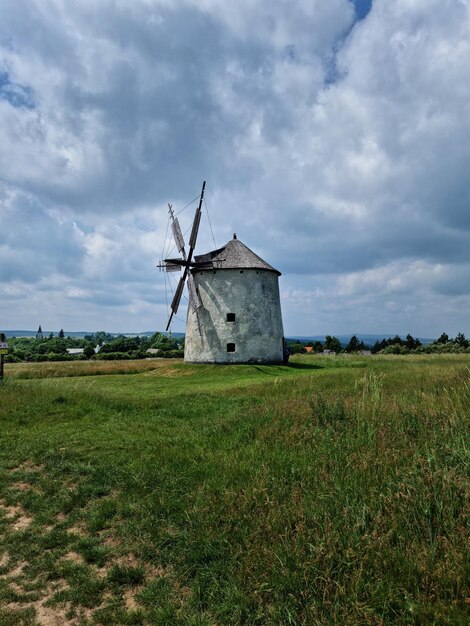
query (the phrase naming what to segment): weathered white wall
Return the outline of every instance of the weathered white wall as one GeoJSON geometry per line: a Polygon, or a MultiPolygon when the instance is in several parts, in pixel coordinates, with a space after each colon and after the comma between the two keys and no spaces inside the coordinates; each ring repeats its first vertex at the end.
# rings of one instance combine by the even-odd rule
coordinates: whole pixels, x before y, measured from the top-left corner
{"type": "Polygon", "coordinates": [[[189,306],[186,327],[185,360],[189,362],[224,363],[259,363],[282,362],[283,356],[283,330],[277,273],[271,271],[250,269],[240,270],[232,269],[193,271],[195,283],[203,305],[196,315],[189,306]],[[226,351],[229,342],[235,343],[236,351],[231,353],[226,351]],[[227,313],[235,313],[235,322],[226,322],[227,313]],[[198,317],[200,326],[200,333],[198,329],[198,317]]]}

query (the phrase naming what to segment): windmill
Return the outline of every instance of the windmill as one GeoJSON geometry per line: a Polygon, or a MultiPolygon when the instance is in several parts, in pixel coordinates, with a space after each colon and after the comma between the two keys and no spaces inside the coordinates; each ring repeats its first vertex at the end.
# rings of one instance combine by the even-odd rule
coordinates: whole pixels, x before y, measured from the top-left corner
{"type": "Polygon", "coordinates": [[[235,236],[224,246],[201,255],[194,254],[201,218],[201,211],[205,187],[204,181],[192,225],[188,252],[178,219],[169,203],[169,217],[173,236],[180,258],[165,258],[158,267],[167,272],[183,271],[171,303],[171,310],[166,328],[167,332],[178,310],[185,285],[188,284],[189,302],[186,323],[185,350],[185,361],[196,363],[281,363],[284,356],[283,329],[278,280],[281,273],[262,259],[235,236]]]}

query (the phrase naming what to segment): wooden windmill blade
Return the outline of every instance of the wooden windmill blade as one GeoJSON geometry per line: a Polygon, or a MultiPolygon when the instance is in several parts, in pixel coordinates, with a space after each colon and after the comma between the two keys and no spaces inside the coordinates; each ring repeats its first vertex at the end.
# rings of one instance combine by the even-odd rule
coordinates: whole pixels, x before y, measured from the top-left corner
{"type": "Polygon", "coordinates": [[[201,305],[200,300],[195,287],[192,275],[190,273],[190,266],[196,243],[202,212],[201,211],[206,181],[203,181],[199,204],[196,210],[193,222],[190,238],[188,255],[186,257],[184,246],[184,240],[177,218],[174,216],[171,205],[169,205],[170,216],[172,220],[172,230],[175,241],[179,251],[183,255],[183,259],[169,259],[165,260],[165,268],[169,271],[176,271],[167,268],[178,266],[179,269],[184,265],[184,272],[177,286],[171,305],[171,312],[166,329],[168,332],[173,316],[177,313],[183,292],[185,283],[188,278],[188,285],[190,305],[195,312],[201,305]]]}
{"type": "Polygon", "coordinates": [[[195,247],[199,228],[202,213],[201,209],[204,195],[206,181],[203,182],[199,204],[196,210],[192,228],[190,238],[189,244],[190,248],[188,258],[189,262],[190,261],[195,247]]]}
{"type": "Polygon", "coordinates": [[[185,249],[184,247],[185,245],[180,225],[177,217],[172,217],[172,222],[171,227],[174,239],[178,250],[182,255],[185,260],[186,258],[185,249]]]}
{"type": "Polygon", "coordinates": [[[177,286],[171,305],[171,309],[174,314],[176,314],[179,307],[179,306],[183,291],[185,282],[185,276],[183,275],[180,279],[177,286]]]}
{"type": "Polygon", "coordinates": [[[181,253],[182,257],[181,259],[163,259],[158,266],[162,271],[171,272],[181,271],[182,265],[186,260],[185,244],[178,218],[174,214],[171,204],[169,202],[168,208],[171,224],[171,229],[177,250],[181,253]]]}
{"type": "Polygon", "coordinates": [[[166,328],[166,332],[169,329],[173,316],[177,313],[181,299],[184,288],[185,283],[189,270],[189,266],[186,266],[183,275],[180,279],[177,286],[171,305],[171,312],[166,328]]]}
{"type": "Polygon", "coordinates": [[[201,216],[201,211],[199,207],[196,210],[189,242],[190,249],[194,249],[195,247],[197,237],[198,233],[201,216]]]}

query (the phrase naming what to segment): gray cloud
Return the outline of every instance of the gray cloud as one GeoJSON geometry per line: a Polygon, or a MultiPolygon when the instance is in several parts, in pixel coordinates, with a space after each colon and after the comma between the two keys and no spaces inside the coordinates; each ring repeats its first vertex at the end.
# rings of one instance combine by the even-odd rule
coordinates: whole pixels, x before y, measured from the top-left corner
{"type": "Polygon", "coordinates": [[[60,273],[68,277],[76,275],[80,270],[84,250],[79,234],[72,223],[63,221],[41,205],[35,197],[0,187],[0,214],[2,227],[0,233],[1,260],[0,269],[0,278],[4,283],[17,279],[32,283],[52,273],[60,273]]]}
{"type": "MultiPolygon", "coordinates": [[[[53,11],[44,10],[45,3],[36,3],[26,12],[22,2],[6,2],[3,26],[6,32],[16,32],[16,52],[5,55],[10,74],[31,82],[40,102],[36,115],[23,130],[25,148],[45,152],[46,161],[28,185],[51,201],[72,205],[75,210],[128,210],[136,204],[159,200],[194,188],[208,170],[214,179],[222,178],[237,149],[237,137],[246,133],[255,116],[262,114],[265,133],[274,141],[279,127],[294,127],[290,104],[282,90],[290,87],[280,81],[286,72],[292,75],[302,65],[305,69],[300,79],[312,80],[310,65],[314,65],[314,83],[321,84],[321,58],[351,21],[352,15],[346,0],[335,0],[328,9],[318,2],[313,12],[308,2],[298,2],[296,12],[282,2],[275,9],[264,10],[260,4],[247,3],[243,11],[230,12],[218,2],[180,2],[177,8],[162,2],[136,3],[127,7],[111,2],[89,5],[52,2],[53,11]],[[311,21],[307,28],[304,17],[311,21]]],[[[249,173],[241,154],[236,155],[236,169],[249,173]]],[[[18,181],[18,173],[11,167],[10,182],[18,181]]]]}

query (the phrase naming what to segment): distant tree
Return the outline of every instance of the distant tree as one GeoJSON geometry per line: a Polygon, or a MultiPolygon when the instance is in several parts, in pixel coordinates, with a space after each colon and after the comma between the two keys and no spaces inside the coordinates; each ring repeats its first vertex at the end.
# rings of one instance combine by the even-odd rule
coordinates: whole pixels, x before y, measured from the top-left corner
{"type": "Polygon", "coordinates": [[[178,340],[170,336],[159,333],[155,333],[151,338],[151,347],[158,349],[162,352],[166,352],[180,349],[179,346],[178,340]]]}
{"type": "Polygon", "coordinates": [[[346,352],[350,353],[352,352],[356,352],[362,348],[360,346],[361,344],[355,335],[353,335],[350,340],[346,347],[346,352]]]}
{"type": "Polygon", "coordinates": [[[137,342],[134,338],[126,337],[121,335],[110,341],[106,341],[106,343],[102,345],[100,353],[126,353],[139,348],[137,342]]]}
{"type": "Polygon", "coordinates": [[[115,338],[114,337],[113,335],[104,331],[99,331],[95,333],[90,335],[85,335],[84,339],[88,341],[90,341],[96,344],[102,344],[104,341],[109,342],[107,341],[111,341],[115,338]]]}
{"type": "Polygon", "coordinates": [[[149,338],[144,336],[140,337],[139,336],[140,342],[140,350],[145,352],[150,346],[149,338]]]}
{"type": "Polygon", "coordinates": [[[383,340],[382,341],[376,340],[375,344],[373,345],[371,350],[372,354],[375,354],[385,347],[386,346],[382,346],[383,340]]]}
{"type": "MultiPolygon", "coordinates": [[[[377,340],[371,349],[371,353],[375,354],[384,350],[392,346],[399,346],[405,348],[408,340],[410,344],[414,347],[421,345],[419,341],[412,338],[411,335],[408,335],[407,340],[403,340],[399,335],[395,335],[395,337],[390,337],[386,339],[377,340]]],[[[393,351],[389,351],[386,353],[393,353],[393,351]]],[[[367,349],[365,345],[362,349],[367,349]]]]}
{"type": "Polygon", "coordinates": [[[450,339],[447,333],[443,332],[439,338],[437,339],[436,343],[443,344],[444,344],[448,343],[450,339]]]}
{"type": "Polygon", "coordinates": [[[47,354],[45,353],[60,354],[65,355],[67,352],[66,347],[67,349],[66,341],[63,339],[51,337],[39,348],[40,353],[47,354]]]}
{"type": "Polygon", "coordinates": [[[58,337],[62,339],[65,337],[63,329],[62,328],[59,332],[58,337]]]}
{"type": "Polygon", "coordinates": [[[330,350],[336,352],[334,353],[339,353],[341,350],[341,344],[338,338],[331,336],[327,335],[325,338],[325,342],[324,349],[330,350]]]}
{"type": "Polygon", "coordinates": [[[54,337],[54,333],[52,331],[49,335],[49,339],[52,339],[54,337]]]}
{"type": "Polygon", "coordinates": [[[289,341],[287,342],[287,346],[290,352],[290,354],[301,354],[305,353],[305,344],[297,340],[295,341],[289,341]]]}
{"type": "Polygon", "coordinates": [[[320,341],[316,340],[313,347],[315,352],[322,352],[323,350],[323,345],[320,341]]]}
{"type": "Polygon", "coordinates": [[[83,353],[86,358],[90,359],[95,353],[94,347],[93,347],[92,343],[88,343],[84,348],[84,352],[83,353]]]}
{"type": "Polygon", "coordinates": [[[463,333],[457,333],[459,334],[455,337],[454,342],[461,347],[466,348],[468,348],[470,344],[469,340],[467,339],[463,333]]]}
{"type": "Polygon", "coordinates": [[[421,341],[420,343],[419,339],[415,339],[410,335],[412,334],[408,334],[405,340],[405,345],[407,349],[412,350],[417,348],[421,346],[421,341]]]}

